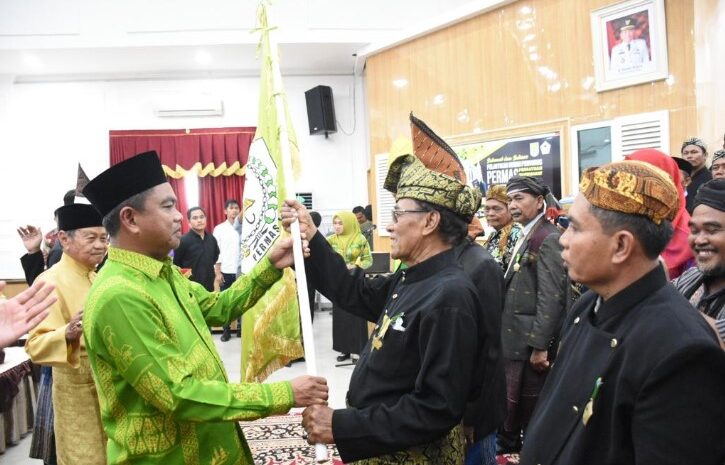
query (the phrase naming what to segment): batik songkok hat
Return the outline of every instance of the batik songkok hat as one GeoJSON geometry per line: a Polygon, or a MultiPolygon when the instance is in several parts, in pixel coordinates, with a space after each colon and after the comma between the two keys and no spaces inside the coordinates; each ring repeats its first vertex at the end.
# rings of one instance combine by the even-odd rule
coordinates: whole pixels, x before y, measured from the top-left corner
{"type": "Polygon", "coordinates": [[[694,205],[696,207],[700,205],[705,205],[720,211],[725,211],[725,179],[713,179],[701,185],[696,195],[694,205]]]}
{"type": "Polygon", "coordinates": [[[526,192],[536,196],[545,196],[551,192],[548,187],[542,184],[533,177],[529,176],[513,176],[506,185],[506,194],[509,195],[518,192],[526,192]]]}
{"type": "Polygon", "coordinates": [[[561,207],[558,201],[554,196],[549,187],[539,182],[536,178],[529,176],[515,176],[510,179],[506,186],[506,193],[509,197],[512,194],[519,192],[524,192],[536,196],[540,196],[544,197],[547,208],[553,210],[554,214],[559,211],[561,207]]]}
{"type": "Polygon", "coordinates": [[[683,141],[680,152],[682,152],[687,145],[694,145],[699,147],[704,151],[702,152],[707,153],[707,149],[705,144],[700,138],[696,137],[692,137],[683,141]]]}
{"type": "Polygon", "coordinates": [[[97,210],[104,216],[111,212],[114,208],[133,196],[161,184],[166,183],[167,179],[157,153],[153,151],[148,151],[137,155],[111,167],[94,178],[83,188],[83,193],[97,210]]]}
{"type": "MultiPolygon", "coordinates": [[[[430,170],[445,174],[465,184],[467,183],[467,179],[464,168],[457,155],[451,147],[421,120],[415,117],[411,111],[410,116],[411,135],[414,155],[430,170]]],[[[483,233],[484,229],[480,221],[474,214],[471,217],[468,227],[468,235],[475,238],[483,233]]]]}
{"type": "Polygon", "coordinates": [[[72,205],[63,206],[55,210],[55,214],[57,217],[58,230],[65,231],[72,231],[77,229],[102,226],[102,217],[97,210],[93,206],[86,204],[70,204],[72,205]]]}
{"type": "Polygon", "coordinates": [[[384,185],[385,189],[395,194],[396,201],[405,198],[423,201],[448,209],[470,222],[480,205],[482,196],[479,190],[466,185],[448,175],[427,169],[419,159],[412,155],[401,155],[391,163],[384,185]]]}
{"type": "Polygon", "coordinates": [[[486,194],[486,200],[496,200],[505,204],[509,203],[508,202],[508,198],[506,190],[506,185],[501,184],[497,185],[494,185],[489,188],[486,194]]]}
{"type": "Polygon", "coordinates": [[[585,171],[580,182],[580,192],[591,204],[602,209],[645,216],[656,224],[660,224],[664,219],[672,221],[678,210],[679,201],[677,189],[668,174],[662,170],[648,163],[628,160],[609,164],[596,168],[590,168],[585,171]]]}
{"type": "Polygon", "coordinates": [[[411,113],[410,118],[414,155],[430,170],[445,174],[455,179],[463,184],[467,183],[465,170],[457,155],[453,149],[427,126],[423,121],[415,117],[411,113]]]}
{"type": "Polygon", "coordinates": [[[414,117],[411,112],[410,116],[414,155],[404,154],[395,158],[391,164],[383,187],[395,195],[395,199],[408,198],[427,202],[447,209],[457,214],[470,223],[479,207],[483,196],[479,190],[467,185],[465,171],[455,152],[421,120],[414,117]]]}
{"type": "Polygon", "coordinates": [[[713,157],[712,161],[713,163],[723,158],[725,158],[725,150],[718,150],[713,153],[713,157]]]}

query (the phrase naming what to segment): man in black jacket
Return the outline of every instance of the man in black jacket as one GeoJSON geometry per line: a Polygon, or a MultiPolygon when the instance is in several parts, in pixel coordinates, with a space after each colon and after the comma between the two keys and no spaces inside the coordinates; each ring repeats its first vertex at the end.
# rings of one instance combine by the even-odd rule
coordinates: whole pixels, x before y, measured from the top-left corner
{"type": "Polygon", "coordinates": [[[558,336],[560,326],[567,307],[567,278],[560,255],[559,230],[545,219],[545,208],[554,206],[555,201],[548,188],[534,178],[526,176],[515,176],[509,180],[506,190],[509,200],[509,208],[514,220],[523,227],[504,275],[506,292],[502,322],[501,342],[506,374],[507,394],[507,417],[498,437],[499,453],[518,452],[521,446],[521,436],[525,431],[532,414],[552,360],[553,352],[549,350],[558,336]]]}
{"type": "Polygon", "coordinates": [[[475,463],[479,465],[496,464],[496,431],[501,425],[506,413],[506,388],[500,338],[504,291],[503,275],[500,266],[486,249],[471,238],[470,233],[463,243],[455,248],[459,262],[477,289],[482,315],[480,322],[483,327],[485,336],[482,349],[479,353],[477,368],[482,379],[481,390],[476,399],[469,402],[463,419],[463,423],[468,449],[467,463],[475,463]]]}
{"type": "Polygon", "coordinates": [[[590,289],[575,305],[567,319],[556,362],[547,380],[527,432],[521,456],[521,464],[574,465],[634,464],[641,465],[722,464],[725,457],[725,405],[722,394],[725,383],[725,354],[718,346],[712,329],[667,280],[658,257],[672,236],[671,221],[677,212],[678,192],[668,175],[644,162],[624,161],[586,170],[582,178],[580,191],[569,213],[571,224],[561,238],[564,259],[571,279],[584,284],[590,289]]]}

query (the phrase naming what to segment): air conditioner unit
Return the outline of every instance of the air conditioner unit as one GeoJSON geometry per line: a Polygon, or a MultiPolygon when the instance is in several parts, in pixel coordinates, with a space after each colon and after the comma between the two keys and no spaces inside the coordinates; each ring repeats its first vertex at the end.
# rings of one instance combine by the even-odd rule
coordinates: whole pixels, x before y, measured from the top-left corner
{"type": "Polygon", "coordinates": [[[153,106],[154,114],[159,117],[184,117],[207,116],[223,116],[223,101],[218,97],[203,95],[192,95],[184,94],[182,95],[170,95],[158,97],[154,100],[153,106]]]}

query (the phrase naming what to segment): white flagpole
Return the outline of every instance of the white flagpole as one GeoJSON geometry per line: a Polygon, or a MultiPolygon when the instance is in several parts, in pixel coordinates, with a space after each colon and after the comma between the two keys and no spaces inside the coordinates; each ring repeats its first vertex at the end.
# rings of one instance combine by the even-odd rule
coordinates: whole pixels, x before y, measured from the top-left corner
{"type": "MultiPolygon", "coordinates": [[[[303,254],[299,221],[295,221],[291,226],[297,290],[302,328],[303,340],[307,373],[312,376],[317,376],[316,356],[312,323],[303,254]]],[[[282,165],[282,170],[285,181],[286,196],[290,198],[295,192],[291,153],[283,95],[282,79],[279,67],[279,61],[277,44],[273,37],[272,31],[268,31],[268,35],[272,73],[272,83],[279,131],[282,165]]],[[[325,444],[315,444],[315,459],[317,463],[323,463],[328,461],[327,448],[325,444]]],[[[267,8],[267,26],[271,25],[269,8],[267,8]]]]}

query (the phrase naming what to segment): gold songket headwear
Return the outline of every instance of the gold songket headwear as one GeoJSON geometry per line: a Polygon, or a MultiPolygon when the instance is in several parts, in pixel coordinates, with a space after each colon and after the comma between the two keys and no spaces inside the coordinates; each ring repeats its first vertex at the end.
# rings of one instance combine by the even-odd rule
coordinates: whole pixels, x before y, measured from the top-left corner
{"type": "Polygon", "coordinates": [[[480,205],[482,196],[479,190],[467,185],[465,171],[455,152],[421,120],[410,114],[414,155],[404,154],[394,159],[390,166],[384,185],[386,189],[395,194],[396,201],[402,198],[408,198],[427,202],[450,210],[470,222],[480,205]]]}
{"type": "Polygon", "coordinates": [[[664,220],[673,220],[678,210],[678,191],[668,174],[662,170],[648,163],[627,160],[608,164],[597,168],[590,168],[585,171],[580,182],[580,193],[593,205],[603,209],[630,214],[634,214],[646,216],[656,224],[660,224],[664,220]]]}
{"type": "Polygon", "coordinates": [[[496,200],[504,204],[508,204],[507,186],[503,184],[495,185],[489,187],[488,191],[486,193],[486,200],[496,200]]]}
{"type": "Polygon", "coordinates": [[[448,209],[470,222],[480,205],[482,197],[480,191],[464,184],[448,175],[427,169],[419,159],[412,155],[401,155],[391,163],[385,182],[384,187],[395,195],[396,201],[405,198],[423,201],[448,209]]]}

